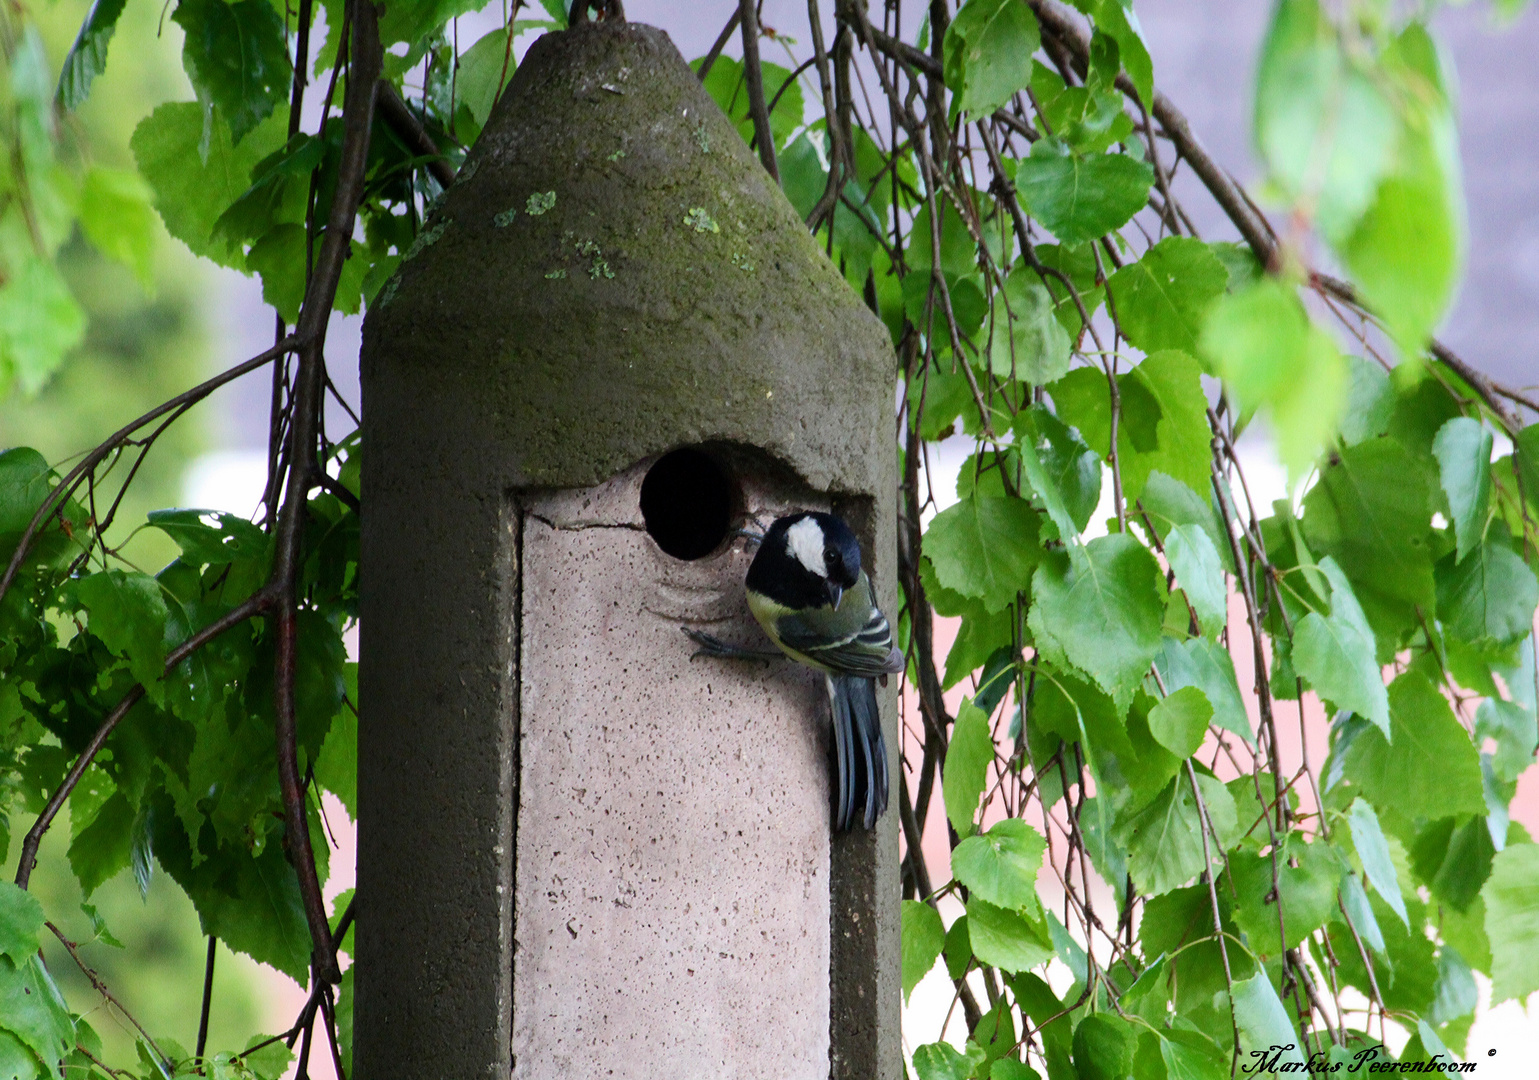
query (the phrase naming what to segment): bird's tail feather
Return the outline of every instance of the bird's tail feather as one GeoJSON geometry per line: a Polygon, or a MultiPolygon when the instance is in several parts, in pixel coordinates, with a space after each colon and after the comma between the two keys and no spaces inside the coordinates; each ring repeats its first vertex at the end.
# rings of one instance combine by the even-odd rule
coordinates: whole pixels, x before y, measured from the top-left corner
{"type": "Polygon", "coordinates": [[[837,767],[837,782],[835,800],[835,825],[841,831],[851,828],[859,805],[865,829],[870,829],[886,808],[888,795],[888,766],[873,678],[832,674],[827,680],[832,707],[837,767]]]}

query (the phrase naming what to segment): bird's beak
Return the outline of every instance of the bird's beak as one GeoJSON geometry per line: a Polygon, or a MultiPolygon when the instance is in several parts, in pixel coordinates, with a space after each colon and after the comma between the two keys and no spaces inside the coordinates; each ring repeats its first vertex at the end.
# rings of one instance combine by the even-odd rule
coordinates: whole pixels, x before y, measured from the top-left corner
{"type": "Polygon", "coordinates": [[[826,588],[832,607],[837,610],[840,604],[844,590],[842,586],[836,582],[829,580],[826,583],[826,588]]]}

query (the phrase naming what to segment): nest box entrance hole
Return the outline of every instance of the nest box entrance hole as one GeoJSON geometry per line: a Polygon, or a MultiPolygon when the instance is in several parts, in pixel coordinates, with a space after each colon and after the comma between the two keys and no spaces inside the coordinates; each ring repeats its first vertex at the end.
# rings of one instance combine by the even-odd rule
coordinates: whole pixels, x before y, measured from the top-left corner
{"type": "Polygon", "coordinates": [[[736,486],[723,465],[707,453],[695,448],[682,448],[665,454],[647,470],[640,489],[640,507],[647,531],[664,552],[677,559],[691,561],[706,557],[719,549],[730,533],[736,493],[736,486]]]}

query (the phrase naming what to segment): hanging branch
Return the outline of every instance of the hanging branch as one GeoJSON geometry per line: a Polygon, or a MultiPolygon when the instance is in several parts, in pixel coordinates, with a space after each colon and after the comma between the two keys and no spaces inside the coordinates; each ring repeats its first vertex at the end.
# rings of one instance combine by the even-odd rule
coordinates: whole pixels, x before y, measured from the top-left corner
{"type": "Polygon", "coordinates": [[[340,979],[310,842],[307,813],[297,763],[295,688],[299,643],[297,587],[309,493],[321,468],[317,463],[319,418],[324,399],[324,334],[352,236],[357,207],[362,197],[366,160],[382,55],[375,8],[369,0],[353,0],[351,58],[343,115],[345,128],[337,185],[315,273],[300,313],[298,335],[306,344],[299,350],[286,457],[289,473],[277,525],[275,558],[270,587],[274,595],[275,667],[275,721],[279,774],[288,840],[313,941],[315,977],[322,983],[335,983],[340,979]]]}
{"type": "Polygon", "coordinates": [[[96,468],[117,450],[130,442],[137,431],[166,415],[202,400],[218,388],[295,350],[302,343],[298,334],[283,339],[269,349],[221,373],[150,410],[121,428],[89,452],[60,482],[38,508],[22,535],[0,582],[0,598],[4,597],[44,524],[93,475],[96,468]]]}
{"type": "Polygon", "coordinates": [[[751,115],[755,131],[755,141],[762,165],[778,186],[780,179],[768,109],[765,97],[759,46],[759,27],[754,0],[741,0],[739,9],[744,57],[744,75],[747,88],[751,115]]]}
{"type": "Polygon", "coordinates": [[[453,183],[456,173],[426,129],[402,99],[392,83],[386,79],[379,80],[376,107],[381,118],[402,141],[413,154],[425,160],[426,168],[442,188],[446,189],[453,183]]]}

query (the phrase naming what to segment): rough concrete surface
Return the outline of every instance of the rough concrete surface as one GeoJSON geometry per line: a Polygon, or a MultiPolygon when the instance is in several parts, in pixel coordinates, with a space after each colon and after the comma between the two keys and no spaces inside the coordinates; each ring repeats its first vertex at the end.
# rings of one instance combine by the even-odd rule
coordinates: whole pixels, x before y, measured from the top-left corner
{"type": "MultiPolygon", "coordinates": [[[[681,445],[721,447],[747,485],[772,478],[780,491],[816,491],[857,527],[885,608],[895,614],[893,355],[887,333],[827,262],[791,208],[659,30],[603,23],[545,37],[531,50],[412,254],[367,314],[362,355],[365,442],[360,681],[359,840],[355,1071],[359,1079],[505,1077],[516,1056],[521,1075],[682,1075],[698,1059],[702,1075],[899,1077],[897,799],[874,833],[828,836],[826,704],[816,680],[790,666],[764,674],[693,667],[675,622],[692,611],[730,612],[718,636],[757,641],[741,604],[742,554],[669,567],[637,525],[633,467],[681,445]],[[594,527],[556,530],[524,512],[543,505],[546,519],[594,527]]],[[[882,695],[888,745],[898,746],[894,688],[882,695]]]]}
{"type": "Polygon", "coordinates": [[[743,580],[750,557],[741,540],[713,556],[687,563],[663,554],[640,527],[636,496],[641,476],[634,470],[619,487],[631,497],[585,506],[570,492],[524,502],[520,792],[515,879],[513,1076],[533,1080],[571,1076],[632,1078],[827,1077],[829,1069],[829,817],[826,698],[820,677],[789,662],[695,659],[680,626],[695,625],[730,641],[766,647],[744,603],[743,580]]]}

